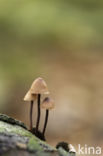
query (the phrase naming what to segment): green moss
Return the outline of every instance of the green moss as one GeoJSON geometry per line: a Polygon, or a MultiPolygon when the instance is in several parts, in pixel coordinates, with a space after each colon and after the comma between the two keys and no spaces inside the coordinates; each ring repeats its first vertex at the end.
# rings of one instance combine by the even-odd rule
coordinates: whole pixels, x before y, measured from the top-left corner
{"type": "Polygon", "coordinates": [[[60,155],[61,156],[70,156],[68,152],[67,152],[62,148],[60,147],[58,150],[58,151],[60,155]]]}
{"type": "Polygon", "coordinates": [[[14,126],[5,122],[1,121],[0,122],[0,128],[1,126],[0,131],[0,133],[10,134],[12,135],[14,134],[15,136],[15,134],[23,137],[27,137],[29,140],[27,147],[29,151],[37,151],[39,150],[50,151],[48,152],[52,151],[56,151],[56,149],[47,144],[47,143],[40,140],[34,135],[31,135],[33,134],[23,128],[17,125],[14,125],[14,126]]]}
{"type": "Polygon", "coordinates": [[[40,140],[38,140],[38,143],[42,146],[45,151],[51,151],[52,152],[57,151],[57,149],[51,146],[45,142],[40,140]]]}
{"type": "Polygon", "coordinates": [[[39,145],[37,140],[33,137],[29,140],[29,142],[27,146],[28,150],[31,151],[37,152],[38,151],[43,151],[43,150],[40,145],[39,145]]]}
{"type": "Polygon", "coordinates": [[[0,132],[5,133],[17,134],[22,136],[31,137],[32,135],[30,132],[21,127],[17,125],[14,126],[8,123],[1,121],[0,122],[0,127],[1,125],[0,132]]]}
{"type": "MultiPolygon", "coordinates": [[[[13,124],[9,122],[9,124],[7,119],[6,117],[6,122],[2,120],[4,120],[4,118],[2,119],[0,119],[0,134],[3,139],[4,136],[4,138],[2,141],[2,139],[0,140],[1,142],[6,139],[6,140],[11,138],[11,140],[9,142],[11,141],[12,144],[12,141],[14,141],[13,143],[15,146],[15,148],[19,146],[16,145],[19,145],[24,148],[25,146],[25,151],[26,151],[30,153],[32,153],[31,156],[34,153],[36,153],[37,156],[65,156],[70,155],[70,156],[73,154],[71,154],[67,152],[61,148],[58,149],[58,150],[55,148],[46,143],[47,142],[42,141],[39,139],[34,135],[27,130],[23,128],[23,126],[17,124],[13,124]],[[13,136],[13,140],[12,139],[13,136]]],[[[4,150],[4,149],[1,145],[2,149],[0,150],[4,150]]],[[[5,117],[7,116],[2,116],[5,117]]],[[[5,143],[4,146],[6,145],[5,143]]],[[[18,151],[17,148],[16,150],[18,151]]],[[[14,146],[13,147],[14,149],[14,146]]],[[[73,155],[74,156],[75,154],[73,155]]]]}
{"type": "Polygon", "coordinates": [[[19,121],[8,116],[4,114],[0,114],[0,120],[11,124],[20,126],[26,129],[27,129],[27,128],[23,122],[19,121]]]}

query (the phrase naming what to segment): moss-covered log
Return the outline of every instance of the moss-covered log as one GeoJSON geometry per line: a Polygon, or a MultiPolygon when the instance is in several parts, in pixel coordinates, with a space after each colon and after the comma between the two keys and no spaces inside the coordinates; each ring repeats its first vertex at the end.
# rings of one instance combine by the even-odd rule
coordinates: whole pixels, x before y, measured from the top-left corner
{"type": "Polygon", "coordinates": [[[67,152],[62,148],[57,149],[51,146],[45,142],[40,140],[36,136],[29,132],[24,124],[25,123],[23,123],[5,115],[0,114],[0,156],[70,156],[68,155],[73,156],[76,154],[72,152],[71,153],[67,152]]]}

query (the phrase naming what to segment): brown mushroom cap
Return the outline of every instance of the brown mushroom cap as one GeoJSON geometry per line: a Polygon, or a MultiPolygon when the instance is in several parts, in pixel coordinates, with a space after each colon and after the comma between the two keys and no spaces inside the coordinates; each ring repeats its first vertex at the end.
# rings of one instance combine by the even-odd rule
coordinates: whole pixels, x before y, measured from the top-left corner
{"type": "Polygon", "coordinates": [[[24,101],[32,101],[36,100],[37,96],[36,94],[32,94],[30,90],[26,93],[26,94],[24,98],[24,101]]]}
{"type": "Polygon", "coordinates": [[[54,108],[55,107],[54,102],[54,100],[48,97],[46,97],[43,101],[41,105],[41,108],[45,109],[49,109],[49,110],[54,108]]]}
{"type": "Polygon", "coordinates": [[[31,93],[36,94],[49,94],[49,93],[46,82],[41,78],[38,78],[35,80],[34,81],[32,84],[30,89],[31,93]]]}

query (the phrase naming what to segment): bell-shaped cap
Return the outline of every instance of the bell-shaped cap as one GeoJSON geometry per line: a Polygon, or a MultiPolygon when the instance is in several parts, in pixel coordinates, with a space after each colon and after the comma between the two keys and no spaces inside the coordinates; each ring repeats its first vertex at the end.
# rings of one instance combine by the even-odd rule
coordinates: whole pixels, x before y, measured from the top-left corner
{"type": "Polygon", "coordinates": [[[31,93],[36,94],[49,94],[48,88],[46,83],[42,78],[38,78],[35,80],[34,81],[32,84],[30,89],[31,93]]]}
{"type": "Polygon", "coordinates": [[[49,110],[54,108],[55,107],[54,102],[54,100],[48,97],[46,97],[43,101],[41,105],[41,108],[45,109],[49,109],[49,110]]]}
{"type": "Polygon", "coordinates": [[[24,98],[24,101],[32,101],[36,100],[37,96],[36,94],[32,94],[30,90],[26,93],[26,94],[24,98]]]}

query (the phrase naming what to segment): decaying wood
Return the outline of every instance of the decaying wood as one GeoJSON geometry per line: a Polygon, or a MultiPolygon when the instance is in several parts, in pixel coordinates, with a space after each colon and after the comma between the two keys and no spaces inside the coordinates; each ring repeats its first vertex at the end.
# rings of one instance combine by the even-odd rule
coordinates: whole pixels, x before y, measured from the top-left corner
{"type": "Polygon", "coordinates": [[[71,151],[71,153],[67,152],[61,147],[58,149],[55,148],[46,143],[47,142],[42,141],[39,139],[34,135],[28,131],[25,125],[25,124],[20,121],[14,119],[5,115],[1,114],[0,115],[0,156],[73,156],[76,154],[71,151]]]}

